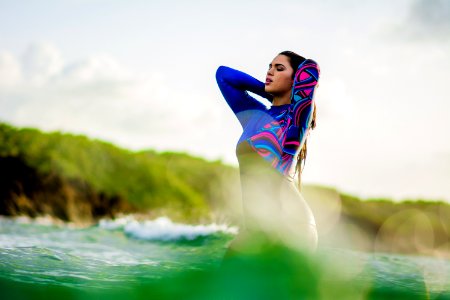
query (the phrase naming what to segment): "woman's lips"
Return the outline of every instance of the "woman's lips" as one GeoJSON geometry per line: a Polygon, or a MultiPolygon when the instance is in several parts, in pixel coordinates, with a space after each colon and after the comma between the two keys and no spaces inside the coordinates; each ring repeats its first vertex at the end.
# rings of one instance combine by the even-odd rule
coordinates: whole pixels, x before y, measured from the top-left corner
{"type": "Polygon", "coordinates": [[[273,81],[271,79],[267,78],[266,79],[265,85],[266,84],[267,85],[271,83],[273,81]]]}

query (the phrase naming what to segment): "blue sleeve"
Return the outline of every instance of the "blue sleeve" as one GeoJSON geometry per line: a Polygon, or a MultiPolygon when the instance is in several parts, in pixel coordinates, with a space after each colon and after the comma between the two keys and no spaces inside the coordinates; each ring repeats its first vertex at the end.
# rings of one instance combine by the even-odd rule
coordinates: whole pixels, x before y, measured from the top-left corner
{"type": "Polygon", "coordinates": [[[216,80],[222,94],[233,112],[237,115],[244,110],[253,109],[265,109],[265,105],[253,97],[249,95],[247,91],[249,91],[265,98],[272,102],[273,96],[264,91],[265,84],[253,77],[245,73],[226,66],[219,66],[216,72],[216,80]]]}
{"type": "Polygon", "coordinates": [[[302,148],[305,141],[311,125],[314,101],[314,93],[319,79],[320,69],[317,63],[314,60],[308,59],[300,65],[295,74],[294,83],[291,94],[292,106],[292,114],[293,122],[287,130],[283,146],[283,151],[292,155],[296,154],[297,150],[302,148]]]}

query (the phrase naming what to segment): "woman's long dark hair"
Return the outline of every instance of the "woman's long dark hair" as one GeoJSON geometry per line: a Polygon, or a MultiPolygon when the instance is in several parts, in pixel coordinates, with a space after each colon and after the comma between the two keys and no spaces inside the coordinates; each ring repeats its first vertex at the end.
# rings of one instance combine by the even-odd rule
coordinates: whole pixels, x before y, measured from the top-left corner
{"type": "MultiPolygon", "coordinates": [[[[298,170],[298,187],[301,192],[301,174],[303,170],[305,164],[307,152],[307,137],[303,146],[298,155],[297,159],[297,163],[295,169],[296,174],[298,170]],[[303,161],[303,167],[301,166],[303,161]]],[[[284,51],[279,53],[279,54],[289,57],[290,64],[293,69],[292,79],[294,79],[295,74],[298,67],[302,62],[306,60],[303,56],[291,51],[284,51]]],[[[316,124],[316,105],[313,100],[314,105],[313,110],[313,114],[311,123],[310,128],[311,130],[315,128],[316,124]]],[[[308,135],[309,137],[309,130],[308,135]]]]}

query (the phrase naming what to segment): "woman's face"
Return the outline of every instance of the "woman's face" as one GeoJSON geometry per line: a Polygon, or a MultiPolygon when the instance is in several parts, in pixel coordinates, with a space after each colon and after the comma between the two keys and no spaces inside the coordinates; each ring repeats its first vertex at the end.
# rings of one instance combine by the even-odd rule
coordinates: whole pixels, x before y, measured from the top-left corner
{"type": "Polygon", "coordinates": [[[289,60],[290,58],[286,56],[281,54],[276,56],[269,65],[266,78],[265,87],[265,91],[273,95],[283,95],[290,92],[293,85],[293,81],[292,76],[294,71],[290,64],[289,60]]]}

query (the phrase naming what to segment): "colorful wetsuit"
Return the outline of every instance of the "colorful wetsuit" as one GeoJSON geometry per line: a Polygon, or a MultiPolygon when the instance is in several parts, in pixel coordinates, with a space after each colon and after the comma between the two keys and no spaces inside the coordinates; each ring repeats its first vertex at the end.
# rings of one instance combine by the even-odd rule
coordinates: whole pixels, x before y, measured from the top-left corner
{"type": "Polygon", "coordinates": [[[247,91],[257,94],[271,101],[273,97],[264,91],[264,83],[245,73],[225,66],[220,66],[216,72],[216,79],[223,96],[243,127],[243,132],[238,141],[237,150],[241,143],[245,141],[274,168],[284,175],[293,178],[294,164],[295,159],[302,147],[308,134],[312,118],[313,98],[314,90],[319,78],[319,68],[316,62],[307,58],[298,68],[295,74],[294,85],[291,95],[291,104],[267,107],[249,94],[247,91]]]}
{"type": "Polygon", "coordinates": [[[291,174],[294,160],[305,140],[311,120],[313,93],[318,80],[319,70],[317,64],[308,58],[299,67],[296,72],[291,98],[292,103],[268,108],[249,94],[251,92],[263,97],[272,102],[272,96],[264,91],[264,83],[245,73],[225,66],[220,66],[216,72],[216,79],[219,87],[226,101],[242,125],[243,132],[238,141],[236,148],[236,153],[239,163],[240,177],[244,217],[241,223],[246,232],[251,232],[255,229],[273,233],[288,242],[308,244],[313,249],[317,243],[317,232],[314,217],[308,205],[296,187],[291,174]]]}

